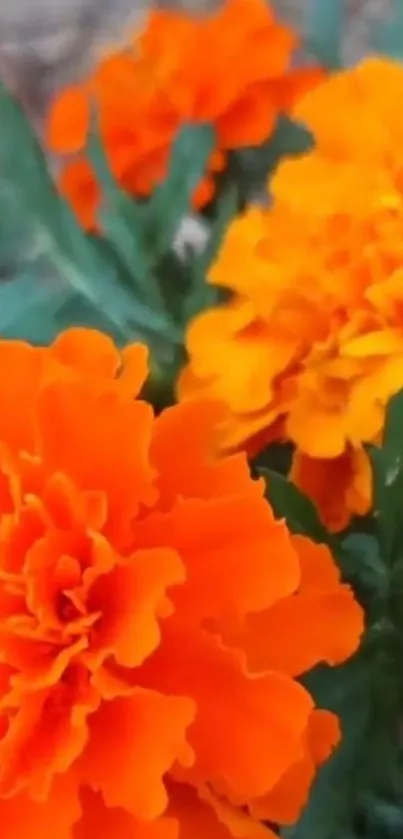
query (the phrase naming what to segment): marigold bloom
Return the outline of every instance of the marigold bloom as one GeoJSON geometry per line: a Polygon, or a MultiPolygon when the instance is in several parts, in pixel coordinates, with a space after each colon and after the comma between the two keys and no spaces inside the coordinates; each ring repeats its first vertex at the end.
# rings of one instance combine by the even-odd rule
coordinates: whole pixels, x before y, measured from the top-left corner
{"type": "Polygon", "coordinates": [[[227,0],[216,13],[204,18],[194,18],[182,12],[161,10],[153,11],[145,34],[134,33],[132,49],[117,53],[104,60],[84,86],[67,89],[55,102],[49,116],[47,136],[50,149],[61,154],[80,153],[79,157],[66,165],[60,180],[61,189],[75,208],[85,226],[94,226],[99,190],[89,163],[83,153],[89,122],[89,95],[97,102],[102,138],[112,171],[120,184],[128,193],[140,196],[148,195],[165,176],[172,143],[181,126],[187,122],[213,124],[217,132],[217,148],[210,161],[210,171],[193,198],[199,207],[208,202],[214,190],[214,172],[223,168],[227,150],[263,143],[271,134],[280,111],[288,110],[298,95],[317,82],[321,75],[320,70],[309,68],[291,72],[290,63],[297,36],[288,28],[278,23],[265,0],[227,0]]]}
{"type": "Polygon", "coordinates": [[[0,341],[0,820],[7,839],[195,839],[263,839],[271,833],[256,820],[264,813],[285,820],[295,817],[305,800],[315,768],[326,758],[339,738],[337,718],[319,709],[295,677],[322,660],[336,665],[356,649],[363,625],[362,612],[348,587],[341,584],[327,549],[290,536],[284,523],[275,521],[259,481],[251,480],[244,454],[215,459],[209,434],[216,405],[196,402],[174,407],[155,418],[151,406],[137,397],[147,372],[147,353],[141,344],[126,348],[120,356],[109,337],[90,330],[73,329],[60,336],[50,348],[35,348],[21,342],[0,341]]]}
{"type": "Polygon", "coordinates": [[[328,78],[296,107],[296,115],[313,133],[317,145],[308,154],[282,162],[270,186],[274,202],[269,209],[252,208],[232,224],[210,280],[235,292],[230,304],[203,314],[189,328],[187,343],[191,362],[180,382],[180,395],[187,399],[203,393],[223,401],[229,414],[219,433],[219,447],[228,450],[245,447],[255,451],[274,439],[293,441],[297,452],[292,475],[317,503],[326,522],[336,530],[345,526],[353,513],[365,514],[371,502],[371,474],[363,443],[377,442],[383,430],[385,407],[390,397],[403,387],[403,120],[396,104],[403,92],[402,65],[379,57],[328,78]]]}

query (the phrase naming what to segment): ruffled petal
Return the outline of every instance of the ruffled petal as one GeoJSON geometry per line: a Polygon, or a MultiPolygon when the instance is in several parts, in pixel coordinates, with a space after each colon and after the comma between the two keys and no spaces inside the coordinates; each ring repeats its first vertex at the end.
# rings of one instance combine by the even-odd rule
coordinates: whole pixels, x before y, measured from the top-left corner
{"type": "Polygon", "coordinates": [[[73,832],[73,839],[179,839],[178,825],[175,819],[164,817],[147,822],[138,821],[128,812],[120,808],[106,806],[101,794],[88,788],[83,788],[81,792],[82,815],[73,832]]]}
{"type": "Polygon", "coordinates": [[[210,793],[205,790],[197,791],[185,784],[170,784],[170,806],[168,812],[177,818],[179,825],[179,839],[274,839],[274,834],[267,828],[252,819],[245,813],[221,802],[210,793]]]}
{"type": "Polygon", "coordinates": [[[189,732],[189,740],[195,752],[196,762],[194,767],[186,771],[186,778],[198,784],[213,778],[222,779],[234,793],[248,798],[264,794],[300,754],[304,734],[313,702],[304,688],[281,673],[267,673],[259,676],[248,674],[243,657],[238,651],[225,649],[217,639],[201,631],[191,630],[185,622],[183,629],[172,617],[164,624],[161,648],[138,670],[139,678],[146,683],[158,685],[168,693],[186,694],[195,700],[197,708],[197,716],[189,732]]]}
{"type": "Polygon", "coordinates": [[[0,794],[4,797],[14,796],[21,790],[27,787],[33,800],[44,803],[51,797],[52,781],[56,775],[66,773],[81,754],[86,744],[88,736],[88,718],[99,705],[99,697],[82,670],[72,667],[63,674],[58,684],[45,689],[24,693],[16,687],[3,698],[2,708],[11,711],[9,726],[0,743],[0,794]]]}
{"type": "Polygon", "coordinates": [[[0,341],[0,385],[1,401],[0,424],[0,439],[12,450],[21,450],[32,451],[34,443],[34,414],[37,395],[42,370],[43,356],[42,350],[20,341],[0,341]]]}
{"type": "Polygon", "coordinates": [[[299,566],[297,556],[284,523],[276,521],[268,503],[257,495],[235,496],[211,501],[186,499],[178,503],[170,513],[151,516],[138,524],[136,535],[141,546],[168,544],[175,548],[182,559],[186,570],[186,586],[178,588],[171,594],[177,613],[191,622],[202,622],[208,618],[224,619],[235,615],[239,616],[263,609],[295,591],[299,582],[299,566]]]}
{"type": "Polygon", "coordinates": [[[315,709],[310,716],[306,734],[304,754],[282,777],[272,790],[263,798],[258,801],[254,802],[251,809],[255,818],[282,824],[294,824],[297,820],[302,809],[307,802],[312,782],[317,769],[324,761],[328,759],[340,740],[340,728],[337,717],[329,711],[315,709]]]}
{"type": "Polygon", "coordinates": [[[370,462],[367,454],[364,449],[348,447],[340,456],[334,459],[320,459],[310,457],[298,449],[294,454],[290,478],[313,502],[317,508],[323,521],[331,531],[336,532],[343,530],[348,524],[353,515],[366,515],[370,509],[372,498],[372,474],[370,462]]]}
{"type": "Polygon", "coordinates": [[[4,835],[9,839],[56,839],[72,839],[72,830],[74,823],[80,818],[81,808],[77,787],[70,776],[65,776],[54,781],[49,799],[43,804],[33,802],[24,793],[8,799],[0,798],[0,819],[4,835]]]}
{"type": "Polygon", "coordinates": [[[217,457],[213,430],[219,426],[222,419],[222,409],[219,404],[208,401],[196,401],[174,406],[164,411],[156,420],[150,450],[150,458],[158,473],[158,485],[163,506],[169,505],[178,497],[209,498],[225,496],[235,492],[259,493],[259,482],[253,483],[250,478],[250,473],[246,458],[243,454],[223,459],[217,457]],[[173,447],[177,445],[179,438],[187,457],[172,458],[173,447]]]}
{"type": "Polygon", "coordinates": [[[84,90],[78,86],[72,86],[65,89],[54,104],[47,121],[47,139],[53,151],[63,154],[75,153],[83,148],[90,122],[90,101],[84,90]]]}
{"type": "Polygon", "coordinates": [[[123,384],[132,397],[137,396],[146,379],[148,368],[148,351],[144,344],[134,344],[127,346],[121,353],[116,347],[112,339],[108,336],[91,329],[75,327],[67,330],[59,335],[51,347],[52,355],[63,365],[76,370],[91,381],[91,387],[95,383],[114,384],[117,388],[123,384]]]}
{"type": "Polygon", "coordinates": [[[296,536],[291,538],[300,558],[301,568],[301,583],[297,593],[276,603],[269,609],[248,617],[244,637],[244,645],[249,665],[256,672],[272,668],[296,677],[306,672],[322,661],[332,665],[343,662],[357,650],[364,628],[364,613],[348,586],[340,584],[338,571],[326,546],[318,545],[303,537],[296,536]],[[276,644],[266,642],[266,638],[276,638],[276,644]]]}
{"type": "Polygon", "coordinates": [[[103,703],[99,710],[90,720],[90,735],[87,747],[79,763],[79,772],[84,782],[101,791],[108,807],[121,807],[138,819],[152,820],[162,815],[169,801],[163,779],[165,774],[177,761],[187,766],[193,759],[193,753],[186,739],[186,731],[195,714],[195,705],[191,699],[163,695],[154,691],[133,688],[131,694],[122,699],[111,700],[103,703]]]}
{"type": "Polygon", "coordinates": [[[39,447],[41,455],[50,470],[66,472],[82,490],[100,490],[106,493],[108,500],[108,524],[105,530],[115,544],[125,537],[124,529],[138,510],[140,504],[148,504],[155,499],[153,480],[154,475],[148,460],[148,448],[152,434],[153,413],[151,407],[145,403],[118,399],[118,395],[107,391],[95,394],[84,384],[60,381],[45,388],[40,395],[38,406],[39,432],[39,447]]]}
{"type": "Polygon", "coordinates": [[[179,557],[173,549],[160,549],[138,551],[130,558],[118,561],[111,573],[99,578],[92,587],[89,597],[89,607],[102,616],[92,631],[91,648],[83,657],[88,667],[95,670],[108,656],[113,656],[116,662],[123,667],[134,668],[143,662],[160,643],[159,618],[164,617],[170,610],[170,602],[165,594],[168,587],[184,582],[185,570],[179,557]]]}

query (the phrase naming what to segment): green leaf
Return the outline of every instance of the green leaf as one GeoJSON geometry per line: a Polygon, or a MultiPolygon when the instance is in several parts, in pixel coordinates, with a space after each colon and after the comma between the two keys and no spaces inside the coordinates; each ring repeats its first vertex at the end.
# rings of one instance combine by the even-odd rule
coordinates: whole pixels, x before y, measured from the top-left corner
{"type": "Polygon", "coordinates": [[[403,513],[403,390],[390,400],[386,415],[383,444],[381,448],[373,447],[370,452],[374,475],[374,506],[382,552],[382,558],[387,563],[392,563],[403,551],[403,534],[401,525],[403,513]]]}
{"type": "Polygon", "coordinates": [[[144,246],[146,209],[122,190],[112,174],[97,126],[95,114],[92,121],[92,127],[87,140],[86,153],[92,165],[101,189],[101,204],[98,210],[98,221],[103,235],[114,251],[120,265],[122,277],[126,279],[127,286],[134,288],[141,300],[153,309],[163,313],[164,308],[157,282],[152,272],[152,261],[144,246]]]}
{"type": "Polygon", "coordinates": [[[215,140],[214,128],[210,125],[200,125],[184,124],[177,136],[172,149],[167,177],[155,190],[147,208],[147,237],[152,246],[152,252],[155,259],[159,259],[170,250],[176,233],[183,217],[190,209],[192,196],[206,171],[208,160],[214,148],[215,140]]]}
{"type": "MultiPolygon", "coordinates": [[[[0,120],[2,127],[0,138],[0,171],[13,199],[13,212],[19,214],[22,225],[28,229],[35,251],[46,263],[48,272],[53,272],[63,288],[60,292],[64,300],[63,312],[70,311],[75,323],[90,320],[91,325],[101,328],[107,323],[110,331],[119,343],[141,338],[151,344],[154,338],[176,340],[171,333],[172,323],[166,313],[156,310],[139,299],[127,278],[127,274],[111,249],[102,247],[96,240],[85,235],[67,204],[60,199],[48,170],[44,155],[27,120],[18,105],[0,84],[0,120]]],[[[38,333],[35,337],[36,342],[45,342],[50,328],[44,312],[44,317],[31,320],[30,335],[32,341],[32,325],[35,321],[38,333]]],[[[0,204],[2,214],[7,213],[8,205],[6,200],[0,204]]],[[[59,304],[48,299],[48,303],[52,310],[59,309],[59,304]]],[[[34,299],[35,292],[33,287],[29,302],[37,309],[34,299]]],[[[59,296],[59,289],[54,288],[54,293],[59,296]]],[[[26,318],[30,317],[27,306],[26,318]]]]}
{"type": "Polygon", "coordinates": [[[266,479],[267,485],[266,495],[277,517],[285,519],[291,532],[307,536],[316,542],[327,545],[339,567],[345,581],[355,584],[363,584],[366,592],[367,587],[374,584],[372,568],[370,580],[368,580],[369,573],[366,565],[361,565],[357,553],[357,544],[351,543],[328,531],[321,521],[314,505],[310,499],[301,492],[299,488],[283,475],[265,466],[258,466],[255,471],[266,479]]]}
{"type": "Polygon", "coordinates": [[[63,306],[69,293],[63,286],[56,285],[49,279],[45,280],[31,269],[20,274],[14,279],[0,284],[0,333],[3,338],[26,340],[35,343],[46,343],[56,336],[55,321],[57,314],[63,306]]]}
{"type": "MultiPolygon", "coordinates": [[[[180,132],[172,148],[167,178],[156,189],[148,201],[139,202],[124,193],[112,175],[96,124],[93,119],[93,127],[87,143],[87,153],[93,166],[102,189],[103,200],[98,215],[100,226],[107,241],[113,249],[130,286],[136,291],[139,299],[166,320],[165,333],[172,335],[174,341],[179,342],[180,338],[175,332],[174,306],[170,307],[158,274],[158,264],[170,253],[175,235],[184,215],[189,211],[193,192],[204,174],[209,156],[214,146],[214,132],[210,126],[185,125],[180,132]]],[[[195,279],[200,293],[200,273],[205,266],[201,263],[195,266],[195,279]]],[[[228,220],[227,204],[224,209],[228,220]]],[[[203,290],[207,288],[203,278],[203,290]]]]}
{"type": "Polygon", "coordinates": [[[304,28],[305,36],[304,40],[306,47],[317,59],[323,65],[330,69],[340,68],[342,64],[341,55],[341,47],[343,31],[345,6],[345,0],[309,0],[305,14],[304,28]]]}
{"type": "Polygon", "coordinates": [[[174,237],[184,215],[190,210],[192,195],[206,170],[207,163],[214,146],[214,131],[210,125],[184,125],[176,138],[171,151],[167,176],[163,182],[157,186],[149,200],[140,203],[122,191],[110,171],[105,152],[94,123],[87,142],[87,153],[93,166],[102,189],[104,198],[99,220],[105,235],[116,247],[129,272],[135,273],[138,265],[143,276],[171,249],[174,237]]]}
{"type": "Polygon", "coordinates": [[[368,820],[367,839],[379,839],[380,836],[383,839],[400,839],[403,835],[403,810],[401,804],[400,805],[381,800],[371,802],[371,809],[368,815],[368,820]]]}
{"type": "Polygon", "coordinates": [[[341,719],[343,734],[341,744],[332,757],[320,770],[311,792],[308,804],[297,825],[282,831],[282,835],[288,839],[339,839],[353,832],[354,820],[362,793],[366,788],[365,765],[368,751],[367,745],[371,738],[372,715],[371,672],[367,656],[362,653],[345,665],[333,670],[325,666],[317,669],[305,680],[308,688],[315,698],[318,706],[336,712],[341,719]]]}
{"type": "Polygon", "coordinates": [[[295,533],[309,536],[316,541],[328,543],[329,539],[329,534],[321,522],[314,505],[292,482],[282,475],[265,467],[258,467],[257,472],[267,481],[267,495],[276,516],[280,518],[285,518],[290,529],[295,533]]]}
{"type": "Polygon", "coordinates": [[[189,265],[190,277],[190,290],[183,308],[183,319],[185,324],[198,313],[216,303],[218,298],[217,289],[207,283],[207,274],[220,248],[229,224],[236,214],[238,207],[238,189],[232,186],[226,189],[217,203],[216,215],[212,222],[209,239],[206,248],[199,254],[193,258],[189,265]]]}
{"type": "Polygon", "coordinates": [[[345,555],[349,557],[348,564],[350,572],[350,577],[354,576],[359,583],[363,583],[366,589],[368,588],[372,594],[374,592],[384,595],[388,585],[388,574],[386,566],[381,557],[379,543],[376,537],[370,534],[357,532],[349,534],[342,540],[341,545],[345,555]]]}
{"type": "Polygon", "coordinates": [[[232,180],[236,182],[243,198],[248,201],[260,193],[267,194],[267,179],[276,168],[283,157],[300,154],[313,147],[313,137],[305,127],[285,116],[281,115],[278,120],[274,132],[266,142],[258,147],[242,149],[233,153],[230,166],[232,180]]]}

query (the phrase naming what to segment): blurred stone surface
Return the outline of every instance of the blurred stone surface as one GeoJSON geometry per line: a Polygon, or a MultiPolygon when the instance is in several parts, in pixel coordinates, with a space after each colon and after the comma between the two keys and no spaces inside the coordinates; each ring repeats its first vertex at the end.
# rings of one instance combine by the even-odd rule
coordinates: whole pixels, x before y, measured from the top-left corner
{"type": "MultiPolygon", "coordinates": [[[[344,0],[345,6],[344,15],[345,19],[344,34],[342,48],[343,59],[346,64],[353,63],[367,54],[370,49],[370,34],[372,27],[389,19],[393,11],[394,2],[403,2],[403,0],[344,0]]],[[[304,12],[311,0],[272,0],[272,5],[281,16],[299,28],[303,27],[304,12]]],[[[329,0],[322,0],[325,5],[329,0]]]]}
{"type": "MultiPolygon", "coordinates": [[[[142,27],[152,6],[185,8],[195,13],[204,13],[221,4],[222,0],[0,0],[0,76],[19,97],[35,122],[39,124],[48,103],[55,91],[85,75],[102,52],[111,44],[119,43],[136,26],[142,27]]],[[[370,26],[389,15],[393,0],[344,0],[346,5],[343,56],[347,64],[368,52],[370,26]]],[[[272,4],[279,15],[299,28],[303,26],[304,13],[310,0],[272,0],[272,4]]]]}
{"type": "Polygon", "coordinates": [[[152,7],[183,8],[196,14],[208,11],[220,4],[221,0],[0,0],[0,77],[18,96],[34,119],[39,118],[53,93],[64,85],[83,77],[91,68],[99,55],[109,47],[121,43],[127,34],[137,27],[143,27],[152,7]]]}

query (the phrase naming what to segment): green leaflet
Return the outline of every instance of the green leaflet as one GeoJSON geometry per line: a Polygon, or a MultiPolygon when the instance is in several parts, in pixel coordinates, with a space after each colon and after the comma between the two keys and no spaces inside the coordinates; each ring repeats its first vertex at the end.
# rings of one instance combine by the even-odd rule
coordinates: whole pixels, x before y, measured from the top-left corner
{"type": "MultiPolygon", "coordinates": [[[[14,253],[18,248],[21,264],[11,273],[18,278],[9,288],[0,288],[0,332],[8,336],[26,337],[38,344],[46,342],[62,328],[74,324],[94,326],[109,331],[119,343],[142,339],[149,344],[158,367],[158,357],[172,360],[182,342],[183,324],[176,323],[162,294],[155,271],[162,254],[169,247],[184,211],[190,206],[191,195],[203,172],[214,141],[213,132],[206,126],[197,127],[185,126],[173,148],[167,180],[146,203],[134,202],[118,189],[109,170],[100,141],[92,133],[89,145],[90,155],[104,190],[104,203],[100,213],[105,235],[102,240],[84,233],[67,205],[60,198],[50,176],[44,154],[19,106],[4,88],[0,86],[0,118],[2,126],[0,141],[0,169],[2,173],[0,243],[0,259],[10,268],[10,242],[14,253]]],[[[201,274],[195,270],[198,284],[201,274]]]]}
{"type": "Polygon", "coordinates": [[[149,242],[154,262],[160,258],[169,251],[183,216],[191,210],[191,200],[193,193],[200,181],[206,170],[209,157],[214,148],[215,140],[215,134],[213,128],[208,125],[196,125],[186,124],[181,129],[175,141],[171,154],[167,177],[155,190],[148,204],[145,216],[145,238],[149,242]]]}
{"type": "MultiPolygon", "coordinates": [[[[47,272],[55,275],[54,285],[46,290],[48,309],[44,311],[42,326],[39,317],[35,321],[38,328],[36,342],[44,342],[49,331],[49,325],[46,321],[46,312],[55,314],[61,302],[65,303],[69,297],[72,308],[72,322],[82,322],[81,300],[85,309],[90,308],[100,313],[102,322],[107,321],[116,339],[121,341],[131,339],[135,334],[135,322],[144,320],[144,312],[141,317],[136,311],[135,299],[120,282],[118,266],[99,252],[96,246],[82,231],[68,207],[58,196],[47,168],[45,157],[22,111],[10,95],[0,85],[0,119],[2,126],[0,141],[0,170],[5,183],[9,185],[21,223],[29,232],[33,249],[47,265],[47,272]]],[[[39,301],[35,299],[36,290],[43,295],[40,285],[33,282],[29,298],[26,302],[26,316],[28,320],[31,307],[38,309],[39,301]]],[[[43,268],[28,250],[25,255],[25,262],[33,272],[33,280],[43,268]]],[[[7,213],[9,205],[5,202],[1,212],[7,213]]],[[[19,295],[17,285],[9,293],[19,295]]],[[[16,332],[21,333],[21,326],[16,326],[16,332]]]]}
{"type": "Polygon", "coordinates": [[[285,477],[271,469],[258,467],[258,474],[265,478],[267,487],[266,493],[275,514],[279,518],[285,518],[288,525],[292,532],[308,536],[318,542],[328,543],[329,535],[320,520],[314,505],[294,484],[285,477]]]}
{"type": "Polygon", "coordinates": [[[343,729],[343,740],[331,760],[326,763],[319,772],[310,796],[309,802],[297,825],[282,831],[282,835],[288,839],[343,839],[352,831],[363,780],[361,775],[362,763],[365,759],[365,745],[370,732],[371,714],[371,695],[370,682],[371,676],[365,657],[360,655],[342,667],[333,670],[324,666],[317,669],[304,680],[319,707],[332,710],[341,717],[343,729]]]}
{"type": "Polygon", "coordinates": [[[402,525],[403,503],[403,390],[390,400],[386,415],[383,444],[381,448],[372,447],[370,452],[374,474],[374,505],[380,545],[383,560],[388,565],[392,564],[398,559],[403,560],[403,540],[402,525]]]}

